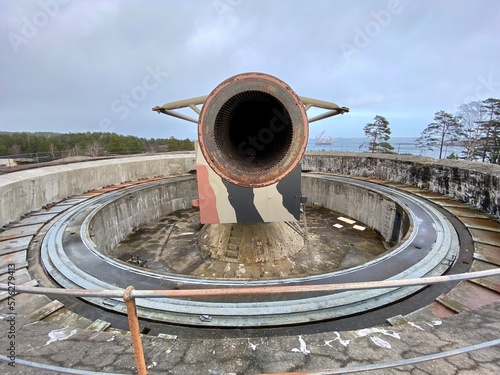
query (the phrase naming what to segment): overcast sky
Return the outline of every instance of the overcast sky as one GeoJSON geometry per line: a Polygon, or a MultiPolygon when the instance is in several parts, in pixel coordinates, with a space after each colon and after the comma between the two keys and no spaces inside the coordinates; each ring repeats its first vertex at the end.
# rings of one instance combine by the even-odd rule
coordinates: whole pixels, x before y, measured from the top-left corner
{"type": "Polygon", "coordinates": [[[299,95],[330,101],[350,108],[351,113],[311,124],[311,137],[325,130],[334,137],[364,137],[363,126],[377,115],[383,115],[389,121],[393,136],[418,136],[439,109],[454,113],[460,103],[500,96],[500,0],[451,0],[317,1],[295,0],[122,1],[2,0],[0,19],[0,131],[48,131],[61,132],[108,131],[145,137],[196,138],[196,125],[152,112],[150,108],[169,102],[208,94],[220,82],[237,73],[257,71],[275,75],[289,84],[299,95]]]}

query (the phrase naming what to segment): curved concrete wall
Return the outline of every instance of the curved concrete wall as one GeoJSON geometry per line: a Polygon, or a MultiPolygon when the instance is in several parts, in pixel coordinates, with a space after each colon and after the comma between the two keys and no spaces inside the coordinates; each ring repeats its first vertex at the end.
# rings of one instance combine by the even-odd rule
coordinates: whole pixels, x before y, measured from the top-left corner
{"type": "MultiPolygon", "coordinates": [[[[490,164],[452,160],[437,160],[429,158],[411,156],[338,152],[340,153],[307,153],[303,160],[303,169],[373,177],[416,186],[430,190],[470,204],[478,209],[500,218],[500,166],[490,164]]],[[[63,165],[12,173],[0,176],[0,226],[16,220],[25,213],[36,210],[49,203],[58,201],[94,189],[127,181],[132,181],[151,177],[185,173],[196,168],[194,153],[148,156],[124,158],[63,165]]]]}
{"type": "Polygon", "coordinates": [[[311,170],[377,178],[414,186],[432,191],[471,205],[477,209],[483,211],[500,218],[500,166],[491,164],[456,160],[439,160],[423,157],[399,155],[356,153],[336,153],[309,153],[305,155],[302,166],[303,170],[311,170]]]}
{"type": "Polygon", "coordinates": [[[0,225],[4,225],[10,222],[18,220],[24,214],[31,211],[38,210],[45,205],[54,202],[95,189],[124,182],[159,176],[182,174],[195,169],[195,162],[194,153],[184,153],[180,154],[168,154],[149,156],[121,158],[53,166],[7,174],[0,176],[0,200],[1,204],[0,217],[0,225]]]}
{"type": "Polygon", "coordinates": [[[398,204],[393,199],[378,192],[354,185],[338,181],[311,176],[303,176],[301,181],[303,195],[308,197],[308,202],[317,205],[342,213],[368,226],[381,234],[384,240],[392,245],[397,244],[407,233],[410,227],[410,220],[406,211],[398,204]]]}
{"type": "Polygon", "coordinates": [[[88,224],[88,236],[100,251],[105,253],[113,249],[129,234],[144,225],[164,217],[171,212],[192,207],[192,201],[197,195],[196,179],[193,175],[191,178],[166,180],[161,184],[145,188],[133,193],[129,193],[117,199],[111,201],[97,211],[90,220],[88,224]]]}

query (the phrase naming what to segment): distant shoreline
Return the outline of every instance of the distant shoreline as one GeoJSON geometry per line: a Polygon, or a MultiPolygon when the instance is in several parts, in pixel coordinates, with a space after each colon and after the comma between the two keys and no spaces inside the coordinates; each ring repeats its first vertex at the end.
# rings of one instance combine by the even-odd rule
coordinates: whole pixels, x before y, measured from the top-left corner
{"type": "MultiPolygon", "coordinates": [[[[329,145],[315,145],[315,138],[309,138],[307,146],[307,151],[332,151],[359,152],[368,151],[368,138],[364,137],[333,137],[333,143],[329,145]]],[[[412,136],[414,137],[391,137],[389,142],[394,148],[394,152],[398,154],[409,154],[419,156],[425,156],[435,158],[439,158],[439,150],[428,151],[424,151],[416,147],[416,143],[415,142],[418,137],[412,136]]],[[[453,152],[460,156],[464,149],[460,147],[455,147],[447,146],[443,151],[443,158],[445,158],[453,152]]]]}

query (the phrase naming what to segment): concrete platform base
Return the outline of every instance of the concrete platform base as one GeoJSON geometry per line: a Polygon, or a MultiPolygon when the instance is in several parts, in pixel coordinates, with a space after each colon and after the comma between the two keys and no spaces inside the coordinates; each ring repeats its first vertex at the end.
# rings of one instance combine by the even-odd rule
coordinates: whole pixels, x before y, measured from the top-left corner
{"type": "MultiPolygon", "coordinates": [[[[341,370],[356,366],[391,362],[443,352],[500,338],[499,302],[477,310],[450,317],[444,320],[414,321],[398,326],[382,326],[359,330],[339,332],[335,331],[304,335],[256,337],[219,337],[216,330],[210,338],[199,339],[171,336],[157,337],[143,336],[144,351],[149,374],[197,374],[222,375],[295,373],[308,374],[332,374],[334,369],[341,370]]],[[[130,335],[84,330],[41,322],[33,322],[22,316],[16,316],[16,328],[15,367],[0,362],[0,372],[15,375],[50,375],[59,371],[30,368],[18,363],[20,359],[51,365],[91,371],[124,374],[134,373],[135,365],[130,335]]],[[[401,374],[436,374],[445,375],[468,374],[498,374],[500,370],[500,345],[443,359],[416,364],[370,371],[374,375],[401,374]]],[[[10,324],[5,315],[0,315],[0,331],[7,332],[10,324]]]]}
{"type": "Polygon", "coordinates": [[[214,259],[218,259],[236,263],[253,263],[275,261],[285,259],[304,249],[305,243],[305,235],[302,231],[302,228],[296,223],[275,222],[275,223],[233,224],[210,224],[203,227],[198,236],[198,246],[202,252],[214,259]]]}

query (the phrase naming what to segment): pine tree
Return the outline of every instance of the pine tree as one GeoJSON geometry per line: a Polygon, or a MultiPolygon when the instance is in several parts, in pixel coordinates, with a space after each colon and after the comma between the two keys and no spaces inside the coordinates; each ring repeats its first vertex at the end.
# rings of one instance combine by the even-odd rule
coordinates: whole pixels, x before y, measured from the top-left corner
{"type": "Polygon", "coordinates": [[[426,150],[432,150],[439,149],[439,159],[441,159],[443,155],[443,149],[447,146],[451,145],[452,146],[456,144],[464,135],[462,128],[462,126],[456,117],[442,110],[435,113],[434,122],[428,125],[422,132],[420,137],[416,141],[416,147],[426,150]]]}
{"type": "Polygon", "coordinates": [[[377,152],[384,153],[393,153],[394,148],[389,142],[391,131],[389,125],[389,123],[385,117],[378,115],[376,115],[373,123],[367,123],[364,128],[365,135],[369,138],[368,145],[368,150],[373,153],[377,152]]]}
{"type": "Polygon", "coordinates": [[[483,162],[488,161],[491,163],[500,164],[500,100],[496,99],[490,98],[481,102],[482,108],[486,115],[486,120],[480,121],[480,126],[482,130],[482,136],[480,139],[480,147],[478,147],[478,152],[481,156],[483,162]]]}

